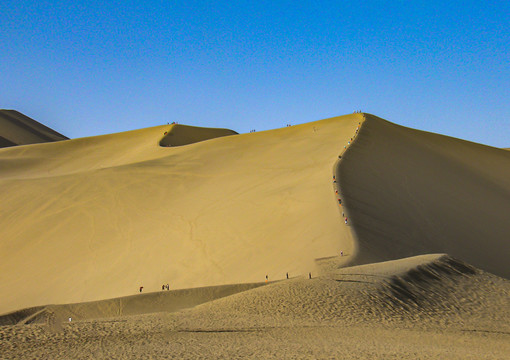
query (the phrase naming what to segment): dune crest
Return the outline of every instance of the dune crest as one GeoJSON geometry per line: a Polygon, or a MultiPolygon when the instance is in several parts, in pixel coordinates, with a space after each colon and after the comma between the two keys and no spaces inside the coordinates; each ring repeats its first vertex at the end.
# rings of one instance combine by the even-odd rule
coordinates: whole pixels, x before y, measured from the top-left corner
{"type": "Polygon", "coordinates": [[[363,124],[356,141],[346,153],[336,172],[341,188],[343,197],[358,239],[359,253],[357,263],[366,263],[394,259],[428,253],[446,253],[497,275],[510,278],[510,269],[507,258],[510,253],[510,214],[507,209],[510,202],[510,153],[504,150],[453,138],[403,127],[366,113],[366,120],[363,124]]]}

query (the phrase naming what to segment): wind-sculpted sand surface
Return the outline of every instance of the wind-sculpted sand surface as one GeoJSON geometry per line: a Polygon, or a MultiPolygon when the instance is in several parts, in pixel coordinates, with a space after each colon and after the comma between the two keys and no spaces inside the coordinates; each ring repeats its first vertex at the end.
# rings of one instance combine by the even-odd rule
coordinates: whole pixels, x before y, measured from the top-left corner
{"type": "Polygon", "coordinates": [[[60,326],[53,324],[0,327],[0,335],[3,355],[9,358],[53,357],[68,358],[163,358],[167,357],[184,358],[336,358],[355,359],[372,358],[381,359],[393,358],[506,359],[510,350],[510,310],[507,299],[510,294],[510,282],[443,255],[430,255],[377,264],[339,269],[312,279],[296,278],[253,289],[175,313],[163,313],[64,323],[60,326]]]}

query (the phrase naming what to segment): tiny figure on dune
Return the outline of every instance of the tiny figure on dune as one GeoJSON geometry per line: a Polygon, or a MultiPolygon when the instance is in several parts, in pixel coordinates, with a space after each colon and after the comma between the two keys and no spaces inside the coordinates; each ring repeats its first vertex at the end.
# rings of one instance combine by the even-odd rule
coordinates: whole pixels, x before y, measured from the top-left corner
{"type": "Polygon", "coordinates": [[[286,278],[289,279],[289,275],[287,271],[286,276],[286,278]]]}
{"type": "Polygon", "coordinates": [[[265,281],[267,284],[268,280],[268,275],[266,275],[266,281],[265,281]]]}
{"type": "Polygon", "coordinates": [[[165,285],[162,285],[162,290],[165,290],[165,285]]]}
{"type": "Polygon", "coordinates": [[[345,218],[345,224],[349,223],[348,222],[348,218],[346,216],[345,218]]]}
{"type": "Polygon", "coordinates": [[[310,271],[309,274],[309,279],[312,279],[312,275],[310,271]]]}
{"type": "Polygon", "coordinates": [[[340,251],[340,256],[343,256],[343,251],[340,251]]]}
{"type": "Polygon", "coordinates": [[[143,290],[143,286],[140,286],[139,291],[141,294],[143,290]]]}
{"type": "Polygon", "coordinates": [[[167,292],[169,289],[169,285],[167,282],[166,287],[167,292]]]}

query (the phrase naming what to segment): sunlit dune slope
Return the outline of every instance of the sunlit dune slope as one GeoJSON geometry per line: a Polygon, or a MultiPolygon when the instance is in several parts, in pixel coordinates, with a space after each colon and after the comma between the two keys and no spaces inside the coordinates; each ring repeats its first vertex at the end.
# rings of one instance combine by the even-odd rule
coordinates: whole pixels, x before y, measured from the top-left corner
{"type": "Polygon", "coordinates": [[[236,134],[235,132],[227,129],[203,128],[172,124],[113,134],[92,137],[73,139],[68,141],[48,144],[40,144],[15,148],[5,149],[0,153],[0,179],[13,178],[19,179],[26,178],[64,175],[125,165],[146,161],[168,156],[169,152],[157,145],[168,146],[186,145],[218,137],[236,134]]]}
{"type": "Polygon", "coordinates": [[[392,259],[432,252],[443,252],[498,275],[510,278],[510,267],[507,262],[510,250],[510,153],[504,150],[431,133],[411,129],[396,125],[371,115],[366,115],[366,119],[354,144],[345,155],[337,170],[342,195],[352,224],[359,240],[359,256],[357,260],[362,263],[392,259]]]}
{"type": "Polygon", "coordinates": [[[14,110],[10,110],[0,109],[0,148],[20,145],[51,142],[58,141],[67,139],[67,137],[24,115],[14,110]]]}
{"type": "Polygon", "coordinates": [[[0,253],[2,257],[0,264],[0,312],[53,303],[67,303],[102,299],[135,294],[142,285],[145,291],[159,291],[162,284],[170,283],[172,289],[231,283],[257,282],[269,275],[270,280],[314,271],[314,259],[345,253],[345,261],[353,257],[355,249],[349,227],[342,223],[332,185],[333,166],[341,150],[354,133],[362,115],[355,114],[266,132],[227,136],[178,147],[161,147],[158,142],[172,129],[171,125],[117,134],[0,150],[0,253]]]}

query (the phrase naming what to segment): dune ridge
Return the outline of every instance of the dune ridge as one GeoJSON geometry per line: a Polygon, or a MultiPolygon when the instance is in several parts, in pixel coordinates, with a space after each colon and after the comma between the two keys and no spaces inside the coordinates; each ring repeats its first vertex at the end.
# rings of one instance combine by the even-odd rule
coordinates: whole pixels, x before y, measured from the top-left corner
{"type": "Polygon", "coordinates": [[[93,319],[100,319],[158,312],[173,312],[240,292],[245,291],[261,286],[268,285],[262,281],[261,283],[227,285],[167,291],[138,294],[125,297],[101,300],[97,301],[71,304],[49,305],[19,310],[0,316],[0,326],[11,325],[40,324],[47,324],[52,321],[66,321],[70,318],[74,321],[79,321],[93,319]]]}
{"type": "Polygon", "coordinates": [[[338,166],[336,174],[342,191],[342,195],[358,240],[359,254],[356,263],[366,263],[400,258],[429,253],[446,253],[492,273],[509,278],[510,274],[506,256],[510,251],[508,236],[510,232],[510,216],[508,210],[510,199],[510,155],[507,151],[445,136],[402,127],[366,113],[366,118],[355,142],[345,154],[338,166]]]}

